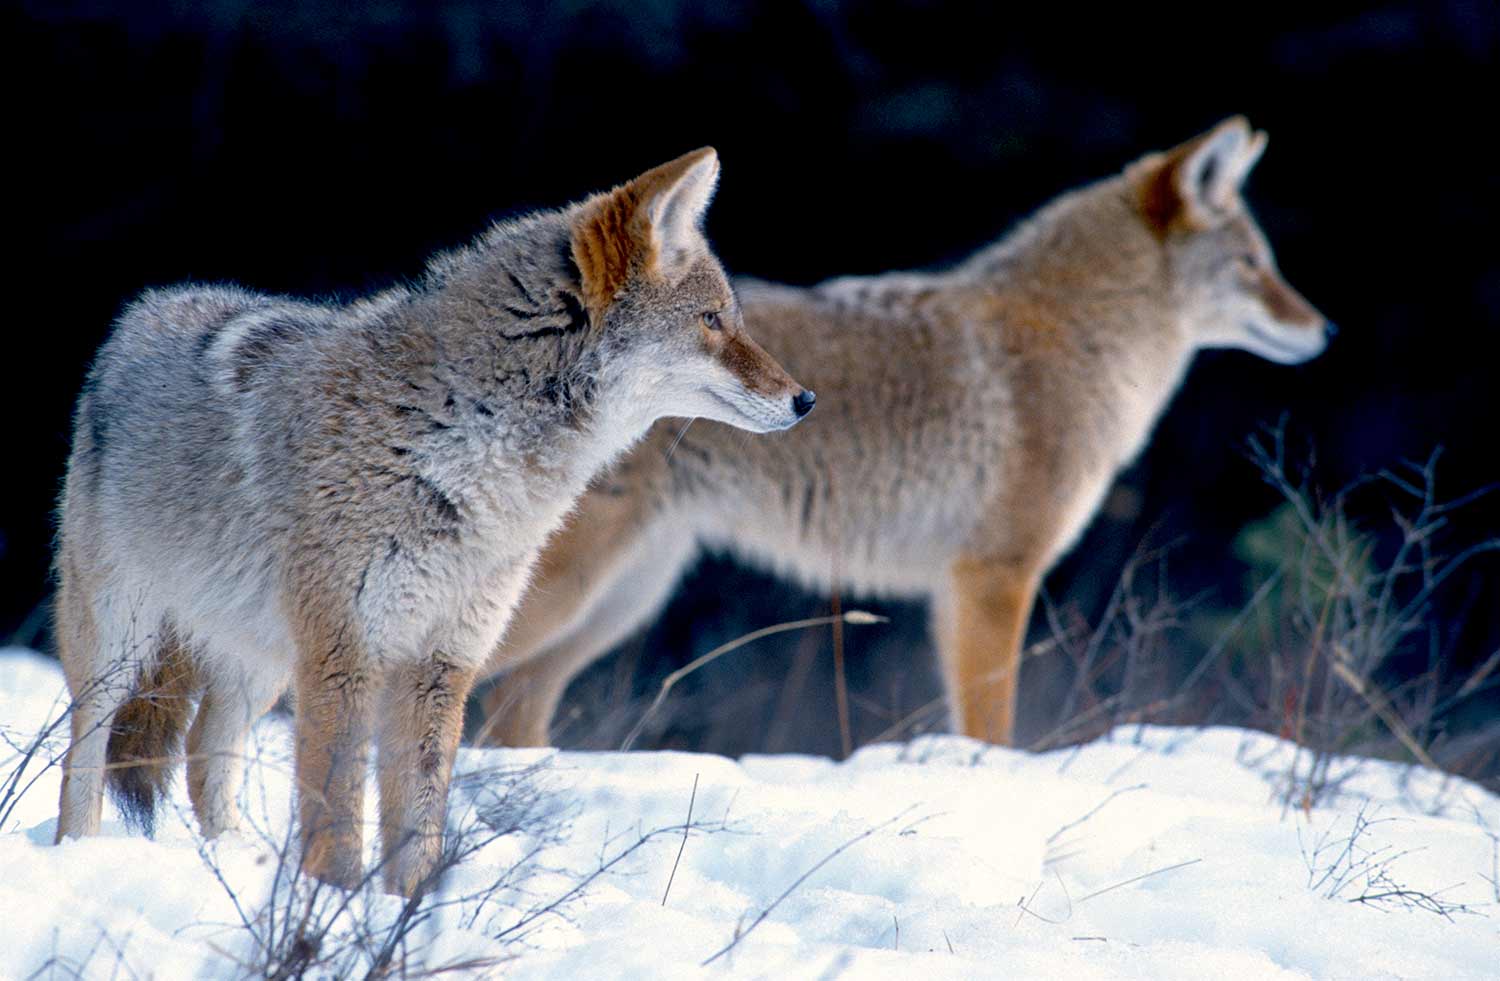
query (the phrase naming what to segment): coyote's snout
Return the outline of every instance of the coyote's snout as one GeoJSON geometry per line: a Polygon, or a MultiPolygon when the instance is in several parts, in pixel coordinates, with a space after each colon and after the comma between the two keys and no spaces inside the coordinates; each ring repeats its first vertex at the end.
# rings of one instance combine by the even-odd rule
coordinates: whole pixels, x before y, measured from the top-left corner
{"type": "Polygon", "coordinates": [[[1256,303],[1256,309],[1247,313],[1243,323],[1249,342],[1242,345],[1267,359],[1284,364],[1296,364],[1312,359],[1323,352],[1329,339],[1336,331],[1335,327],[1284,281],[1272,266],[1267,252],[1263,254],[1248,253],[1241,261],[1238,275],[1249,282],[1248,289],[1256,303]]]}
{"type": "Polygon", "coordinates": [[[817,586],[932,599],[935,641],[957,729],[972,736],[1006,742],[1011,737],[1023,635],[1041,577],[1085,528],[1114,476],[1140,449],[1198,349],[1231,346],[1283,363],[1301,362],[1323,351],[1329,331],[1322,316],[1285,283],[1240,191],[1267,139],[1237,117],[1172,150],[1149,154],[1113,177],[1061,196],[1004,238],[948,271],[840,278],[809,289],[740,282],[745,320],[801,380],[822,392],[824,407],[807,423],[776,439],[745,442],[715,427],[658,429],[582,501],[569,525],[550,540],[537,579],[490,669],[511,672],[488,697],[492,735],[514,744],[546,743],[554,708],[571,677],[652,615],[668,597],[678,575],[703,547],[724,550],[817,586]]]}
{"type": "Polygon", "coordinates": [[[705,317],[705,344],[715,362],[701,390],[707,398],[694,405],[692,415],[710,418],[756,432],[786,429],[802,419],[814,406],[815,394],[799,385],[774,359],[746,334],[740,312],[736,305],[732,317],[705,317]]]}
{"type": "Polygon", "coordinates": [[[639,337],[633,357],[641,363],[641,384],[657,408],[657,415],[707,418],[756,433],[790,428],[811,410],[815,396],[794,380],[780,364],[748,335],[737,299],[728,290],[704,292],[708,300],[700,316],[688,319],[691,327],[639,337]]]}

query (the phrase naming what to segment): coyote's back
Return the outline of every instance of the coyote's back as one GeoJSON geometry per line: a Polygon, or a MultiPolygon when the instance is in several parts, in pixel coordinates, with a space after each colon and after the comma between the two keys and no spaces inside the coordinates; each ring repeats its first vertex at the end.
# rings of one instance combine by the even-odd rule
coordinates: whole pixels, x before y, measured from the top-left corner
{"type": "Polygon", "coordinates": [[[149,292],[125,311],[92,367],[76,416],[73,449],[63,498],[60,563],[93,577],[106,575],[134,583],[128,615],[110,629],[134,630],[136,638],[117,638],[122,650],[153,637],[166,610],[177,610],[184,634],[194,633],[195,620],[215,623],[217,632],[233,626],[233,647],[285,664],[292,642],[274,605],[276,568],[265,545],[286,529],[290,458],[270,452],[256,434],[292,431],[291,400],[267,388],[296,389],[295,367],[305,345],[345,314],[332,309],[225,287],[186,287],[149,292]],[[256,377],[256,355],[279,357],[285,370],[265,379],[256,377]]]}

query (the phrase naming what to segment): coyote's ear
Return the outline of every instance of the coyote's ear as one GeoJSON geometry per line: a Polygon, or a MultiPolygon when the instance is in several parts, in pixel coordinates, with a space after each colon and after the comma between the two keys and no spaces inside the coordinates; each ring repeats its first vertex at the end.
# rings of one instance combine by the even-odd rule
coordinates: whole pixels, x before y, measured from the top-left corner
{"type": "Polygon", "coordinates": [[[715,189],[720,167],[716,150],[706,146],[647,172],[632,182],[640,194],[643,231],[649,239],[661,272],[670,279],[702,246],[701,223],[715,189]]]}
{"type": "Polygon", "coordinates": [[[648,171],[614,191],[593,198],[582,206],[572,231],[572,252],[581,274],[586,302],[594,311],[602,311],[621,289],[633,270],[660,275],[670,279],[704,246],[700,226],[720,172],[717,154],[713,148],[702,148],[648,171]]]}
{"type": "Polygon", "coordinates": [[[1165,153],[1152,154],[1133,165],[1126,173],[1138,188],[1144,213],[1155,228],[1163,233],[1175,228],[1200,229],[1215,227],[1242,208],[1241,187],[1265,148],[1267,140],[1265,132],[1253,132],[1243,116],[1236,116],[1219,123],[1213,129],[1165,153]]]}

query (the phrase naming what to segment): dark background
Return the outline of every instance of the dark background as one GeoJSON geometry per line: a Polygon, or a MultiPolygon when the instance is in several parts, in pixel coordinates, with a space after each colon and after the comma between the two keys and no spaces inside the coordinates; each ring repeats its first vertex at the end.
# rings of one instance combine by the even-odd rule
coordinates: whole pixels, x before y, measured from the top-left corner
{"type": "MultiPolygon", "coordinates": [[[[178,4],[34,3],[4,10],[11,249],[5,413],[9,464],[0,519],[0,638],[47,649],[51,513],[67,452],[70,410],[90,356],[123,303],[142,287],[185,280],[234,280],[262,290],[349,297],[418,273],[429,252],[466,240],[494,216],[577,198],[702,143],[718,147],[725,170],[708,229],[730,269],[792,282],[948,262],[991,240],[1051,196],[1242,112],[1273,138],[1248,192],[1289,280],[1343,328],[1328,354],[1305,367],[1277,367],[1234,352],[1205,354],[1091,534],[1047,582],[1050,600],[1086,621],[1098,615],[1126,559],[1144,542],[1171,543],[1166,585],[1209,621],[1239,607],[1252,585],[1241,534],[1277,504],[1243,453],[1247,436],[1285,416],[1289,442],[1327,489],[1441,448],[1438,493],[1451,498],[1498,481],[1496,331],[1500,321],[1500,170],[1489,150],[1500,83],[1500,8],[1491,2],[1253,6],[1226,20],[1202,7],[1189,16],[1128,4],[1105,12],[1041,5],[644,2],[436,4],[390,0],[364,8],[280,2],[178,4]]],[[[811,632],[737,653],[687,681],[655,743],[706,749],[838,752],[827,632],[811,632]]],[[[658,627],[580,679],[560,728],[565,744],[607,746],[666,670],[749,628],[827,610],[828,603],[717,559],[699,568],[658,627]]],[[[920,604],[878,604],[894,622],[846,632],[856,741],[873,738],[937,694],[920,604]]],[[[1432,608],[1445,678],[1458,682],[1500,646],[1500,561],[1479,558],[1432,608]]],[[[1442,539],[1451,551],[1500,532],[1495,509],[1482,501],[1453,514],[1442,539]]],[[[1022,736],[1045,729],[1060,679],[1029,667],[1022,736]]],[[[1498,706],[1486,686],[1451,712],[1455,730],[1492,733],[1498,706]]],[[[1389,531],[1387,501],[1371,493],[1357,516],[1389,531]]],[[[906,731],[942,724],[930,712],[906,731]]]]}

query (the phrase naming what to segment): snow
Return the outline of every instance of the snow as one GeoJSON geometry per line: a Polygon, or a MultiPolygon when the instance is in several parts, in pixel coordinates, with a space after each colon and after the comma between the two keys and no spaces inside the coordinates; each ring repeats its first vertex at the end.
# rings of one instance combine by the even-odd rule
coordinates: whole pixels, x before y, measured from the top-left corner
{"type": "MultiPolygon", "coordinates": [[[[470,970],[517,977],[1042,978],[1500,978],[1500,900],[1494,882],[1500,800],[1472,784],[1420,769],[1352,759],[1334,763],[1339,791],[1308,811],[1284,806],[1277,788],[1297,757],[1295,746],[1240,730],[1129,727],[1084,748],[1032,755],[945,736],[866,748],[844,763],[798,756],[724,758],[694,754],[463,750],[451,809],[463,821],[490,806],[494,782],[539,793],[528,830],[490,841],[448,876],[440,899],[502,883],[477,916],[472,903],[440,910],[420,938],[427,964],[505,958],[503,966],[470,970]],[[1351,901],[1396,886],[1437,898],[1443,913],[1394,899],[1375,904],[1351,901]],[[1352,852],[1343,847],[1361,818],[1368,821],[1352,852]],[[578,890],[578,883],[617,856],[619,860],[578,890]],[[740,937],[706,972],[701,964],[740,937]],[[556,910],[521,922],[563,896],[556,910]]],[[[128,830],[108,804],[103,836],[52,846],[59,773],[46,770],[0,826],[0,976],[238,977],[253,966],[255,949],[217,872],[251,912],[272,896],[276,841],[287,832],[290,726],[274,715],[259,724],[245,795],[248,830],[205,846],[195,836],[181,779],[154,841],[128,830]]],[[[27,651],[0,651],[0,723],[11,740],[25,744],[67,701],[56,663],[27,651]]],[[[400,903],[372,894],[353,906],[366,923],[390,922],[400,903]]]]}

